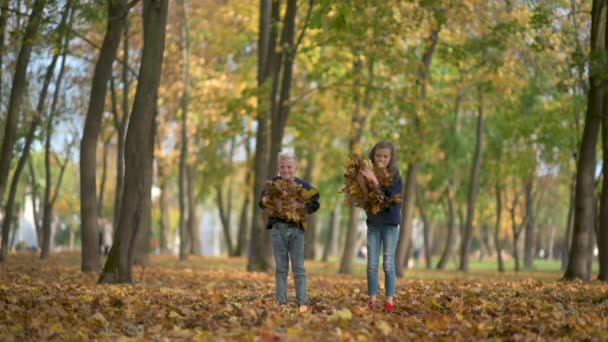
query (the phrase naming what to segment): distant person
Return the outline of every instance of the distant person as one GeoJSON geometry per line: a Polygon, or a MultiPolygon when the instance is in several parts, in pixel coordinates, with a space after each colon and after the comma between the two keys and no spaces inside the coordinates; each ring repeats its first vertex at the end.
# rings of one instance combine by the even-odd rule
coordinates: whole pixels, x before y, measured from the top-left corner
{"type": "Polygon", "coordinates": [[[275,281],[276,285],[275,294],[280,305],[287,305],[287,282],[290,259],[295,282],[296,296],[300,311],[308,311],[308,304],[306,272],[304,265],[305,235],[303,221],[298,221],[288,218],[300,213],[304,216],[310,215],[319,209],[319,194],[308,182],[294,176],[298,169],[298,157],[292,152],[281,152],[278,156],[278,170],[279,176],[273,177],[271,181],[267,182],[267,186],[262,193],[259,204],[269,215],[267,228],[272,230],[272,241],[276,267],[275,281]],[[314,190],[315,195],[308,201],[286,193],[288,188],[292,190],[296,188],[310,190],[314,190]],[[273,188],[269,192],[268,185],[280,184],[284,187],[279,190],[273,188]]]}
{"type": "MultiPolygon", "coordinates": [[[[378,274],[380,250],[381,245],[383,250],[383,266],[385,277],[385,285],[386,301],[383,309],[389,313],[395,309],[394,301],[396,277],[395,266],[395,254],[401,217],[401,205],[397,201],[375,214],[366,209],[367,221],[367,277],[369,300],[368,306],[372,309],[377,308],[377,296],[379,288],[378,274]]],[[[372,148],[368,156],[375,168],[387,168],[392,178],[392,183],[388,186],[381,184],[373,170],[368,169],[362,170],[361,174],[371,183],[374,190],[379,191],[388,199],[401,195],[403,185],[401,177],[396,166],[395,149],[393,143],[386,141],[381,141],[372,148]]]]}
{"type": "Polygon", "coordinates": [[[109,255],[110,250],[113,243],[113,230],[112,223],[108,220],[104,218],[100,218],[98,221],[99,241],[100,247],[100,251],[103,256],[109,255]]]}

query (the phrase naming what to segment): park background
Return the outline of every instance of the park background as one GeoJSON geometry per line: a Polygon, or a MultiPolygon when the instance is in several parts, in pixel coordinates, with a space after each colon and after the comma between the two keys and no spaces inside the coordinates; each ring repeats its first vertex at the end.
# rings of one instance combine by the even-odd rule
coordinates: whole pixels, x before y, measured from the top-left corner
{"type": "Polygon", "coordinates": [[[608,140],[606,62],[607,1],[466,1],[207,0],[134,0],[130,1],[2,0],[0,4],[0,111],[1,115],[0,198],[2,209],[0,316],[4,339],[163,337],[207,339],[213,336],[229,339],[384,338],[528,338],[579,337],[598,340],[608,329],[608,201],[607,180],[608,140]],[[343,167],[352,153],[363,155],[379,140],[393,141],[404,186],[401,225],[396,259],[398,286],[396,314],[369,311],[365,306],[365,214],[345,203],[343,167]],[[265,219],[257,204],[265,180],[276,174],[276,155],[290,149],[300,157],[299,176],[315,185],[321,193],[321,209],[311,217],[306,233],[312,313],[273,306],[273,254],[265,219]]]}

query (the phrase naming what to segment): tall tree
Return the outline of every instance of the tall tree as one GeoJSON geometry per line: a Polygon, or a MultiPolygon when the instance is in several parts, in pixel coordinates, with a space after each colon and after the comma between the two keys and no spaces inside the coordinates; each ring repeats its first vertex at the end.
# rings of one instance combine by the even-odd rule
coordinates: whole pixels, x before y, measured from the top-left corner
{"type": "MultiPolygon", "coordinates": [[[[71,151],[75,140],[68,144],[65,158],[63,162],[59,163],[59,173],[56,186],[52,186],[52,172],[50,162],[52,134],[54,122],[57,116],[57,108],[60,90],[66,64],[70,34],[67,34],[64,40],[62,62],[55,83],[55,89],[46,123],[45,136],[45,190],[42,205],[42,224],[41,229],[43,236],[40,255],[41,259],[47,259],[50,253],[51,235],[51,224],[53,216],[53,208],[58,196],[61,184],[66,167],[70,158],[71,151]]],[[[69,28],[71,28],[72,17],[70,20],[69,28]]],[[[70,12],[70,7],[65,11],[70,12]]],[[[72,10],[70,17],[74,15],[72,10]]]]}
{"type": "Polygon", "coordinates": [[[252,203],[251,198],[252,197],[251,190],[252,167],[250,145],[250,131],[248,128],[247,133],[247,137],[244,144],[246,155],[246,173],[244,179],[243,203],[241,207],[240,219],[239,220],[237,243],[235,255],[240,256],[245,256],[248,231],[250,208],[252,203]]]}
{"type": "Polygon", "coordinates": [[[167,232],[169,224],[168,221],[168,214],[167,191],[168,193],[167,184],[167,175],[165,175],[165,167],[163,161],[157,160],[157,176],[158,174],[160,192],[159,199],[159,248],[161,254],[165,254],[168,250],[167,245],[167,232]]]}
{"type": "MultiPolygon", "coordinates": [[[[318,219],[318,215],[311,215],[308,219],[307,226],[305,234],[305,259],[310,260],[314,260],[316,256],[317,233],[318,219]]],[[[313,171],[315,167],[316,163],[316,152],[314,149],[310,149],[307,158],[307,162],[304,174],[306,180],[312,183],[313,181],[313,171]]]]}
{"type": "Polygon", "coordinates": [[[594,229],[596,213],[595,184],[594,176],[596,167],[596,147],[603,109],[603,104],[605,93],[605,81],[597,66],[601,63],[602,58],[606,45],[606,30],[608,11],[608,0],[593,0],[591,16],[591,65],[589,73],[589,89],[586,114],[583,135],[578,156],[577,167],[574,221],[572,243],[569,254],[567,270],[564,275],[564,279],[590,279],[591,275],[586,265],[587,261],[587,255],[592,249],[589,237],[594,229]]]}
{"type": "Polygon", "coordinates": [[[118,228],[115,234],[115,240],[99,280],[100,283],[132,283],[131,271],[134,259],[134,251],[138,233],[141,229],[146,202],[149,204],[153,162],[152,164],[155,128],[156,103],[163,59],[168,6],[168,0],[143,0],[143,46],[142,57],[133,108],[128,126],[125,149],[125,183],[118,228]]]}
{"type": "Polygon", "coordinates": [[[234,256],[234,249],[231,234],[231,221],[230,206],[226,202],[224,195],[224,185],[221,184],[216,187],[217,196],[216,194],[216,200],[222,225],[224,236],[224,240],[226,244],[226,248],[229,256],[234,256]]]}
{"type": "Polygon", "coordinates": [[[5,126],[0,157],[0,203],[3,203],[4,195],[9,175],[15,142],[16,142],[18,121],[26,85],[26,74],[29,63],[33,45],[36,41],[36,37],[42,21],[43,10],[47,0],[37,0],[33,3],[32,8],[22,41],[21,47],[16,61],[15,70],[8,106],[5,117],[5,126]]]}
{"type": "Polygon", "coordinates": [[[494,231],[494,242],[497,254],[497,266],[499,272],[504,272],[505,270],[504,262],[502,256],[502,248],[500,240],[500,230],[502,214],[502,195],[503,187],[499,177],[497,178],[495,184],[496,208],[496,215],[494,231]]]}
{"type": "MultiPolygon", "coordinates": [[[[395,268],[397,277],[403,277],[405,268],[409,259],[409,255],[408,250],[411,243],[412,223],[414,211],[416,187],[418,174],[420,167],[420,160],[409,162],[407,169],[405,183],[403,191],[402,214],[402,224],[400,225],[399,236],[395,259],[395,268]]],[[[430,31],[422,58],[422,63],[418,74],[419,94],[419,99],[423,104],[427,95],[427,88],[432,60],[438,40],[440,31],[443,23],[442,19],[442,11],[435,12],[437,23],[433,25],[430,31]]],[[[420,142],[424,141],[424,135],[421,126],[421,118],[416,114],[415,123],[418,131],[420,142]]]]}
{"type": "MultiPolygon", "coordinates": [[[[528,180],[525,185],[526,197],[526,217],[527,217],[525,229],[524,246],[524,268],[529,269],[533,269],[533,263],[535,251],[535,221],[533,184],[532,180],[528,180]]],[[[529,177],[533,177],[533,173],[532,175],[529,177]]]]}
{"type": "MultiPolygon", "coordinates": [[[[0,12],[0,80],[4,80],[4,65],[3,60],[4,62],[5,42],[5,34],[7,26],[7,20],[9,15],[9,11],[8,7],[9,3],[9,0],[3,0],[0,4],[1,7],[0,12]]],[[[3,85],[0,81],[0,98],[2,95],[3,85]]]]}
{"type": "Polygon", "coordinates": [[[276,51],[275,47],[277,36],[277,28],[280,21],[279,0],[260,0],[258,47],[257,94],[257,125],[254,167],[254,185],[253,200],[254,206],[251,227],[249,250],[247,269],[251,271],[271,270],[274,264],[272,257],[270,239],[270,235],[266,230],[261,208],[256,204],[260,197],[268,173],[269,145],[268,123],[270,118],[269,113],[271,109],[269,93],[271,72],[271,67],[276,61],[276,51]]]}
{"type": "Polygon", "coordinates": [[[187,133],[189,98],[189,63],[190,51],[189,49],[190,41],[188,25],[189,5],[189,0],[181,0],[182,10],[181,46],[182,52],[182,69],[183,89],[181,103],[181,136],[180,153],[178,177],[179,219],[180,244],[179,253],[180,260],[186,260],[188,255],[188,229],[186,215],[187,214],[186,201],[186,164],[188,156],[188,137],[187,133]]]}
{"type": "Polygon", "coordinates": [[[125,25],[123,43],[122,82],[123,86],[122,109],[122,116],[120,116],[118,110],[113,110],[113,121],[117,134],[116,169],[116,183],[114,203],[114,207],[113,228],[116,229],[118,222],[118,216],[120,212],[122,193],[124,186],[124,153],[125,137],[128,120],[129,106],[130,102],[129,97],[130,88],[129,65],[129,51],[130,47],[129,42],[129,20],[127,12],[125,20],[125,25]]]}
{"type": "MultiPolygon", "coordinates": [[[[370,60],[368,66],[369,70],[367,86],[362,100],[361,97],[361,90],[357,85],[353,91],[353,95],[354,107],[351,119],[351,131],[349,139],[349,152],[357,154],[362,154],[362,148],[361,143],[365,127],[366,121],[369,115],[369,110],[371,106],[371,90],[373,78],[373,60],[370,60]]],[[[344,274],[353,274],[353,262],[356,251],[360,209],[356,207],[351,203],[349,207],[347,232],[340,264],[339,273],[344,274]]],[[[362,78],[361,74],[364,66],[363,57],[355,53],[356,59],[353,66],[353,75],[357,78],[362,78]]]]}
{"type": "Polygon", "coordinates": [[[129,9],[126,0],[108,0],[106,30],[104,39],[94,71],[93,76],[88,106],[80,148],[80,179],[82,246],[81,269],[85,272],[99,271],[100,264],[99,237],[97,223],[97,210],[96,151],[98,138],[100,131],[106,96],[108,82],[112,74],[112,66],[126,21],[129,9]]]}
{"type": "Polygon", "coordinates": [[[201,255],[201,242],[199,224],[197,215],[195,179],[194,166],[189,164],[186,168],[186,179],[187,189],[186,193],[188,202],[187,206],[188,210],[187,221],[187,229],[189,237],[190,245],[189,253],[196,255],[201,255]]]}
{"type": "MultiPolygon", "coordinates": [[[[602,139],[602,153],[603,157],[602,178],[602,184],[600,197],[599,216],[599,223],[597,231],[597,243],[599,254],[599,270],[598,279],[604,281],[608,281],[608,167],[606,167],[608,164],[608,120],[607,116],[608,104],[608,96],[606,88],[604,88],[602,107],[601,125],[602,139]]],[[[608,40],[608,27],[607,26],[604,40],[608,40]]],[[[605,87],[606,83],[605,78],[602,82],[605,87]]]]}
{"type": "Polygon", "coordinates": [[[479,181],[481,168],[483,149],[484,112],[483,91],[482,85],[478,85],[478,109],[476,133],[476,141],[474,157],[471,167],[470,181],[467,200],[467,213],[461,246],[460,261],[459,270],[464,272],[468,271],[468,260],[473,232],[473,222],[478,191],[479,191],[479,181]]]}
{"type": "MultiPolygon", "coordinates": [[[[42,121],[46,98],[51,80],[55,70],[56,64],[60,56],[61,51],[64,51],[63,62],[61,67],[62,71],[65,63],[65,52],[69,38],[65,38],[65,43],[61,44],[65,37],[57,36],[56,39],[56,45],[54,48],[54,53],[50,63],[47,68],[37,106],[25,140],[23,150],[13,174],[6,205],[4,211],[6,217],[12,217],[16,194],[21,174],[29,157],[30,149],[35,137],[35,134],[41,121],[42,121]]],[[[2,222],[2,244],[0,250],[0,261],[5,260],[7,254],[9,238],[9,234],[12,220],[9,219],[2,222]]],[[[64,7],[61,22],[58,28],[59,33],[63,29],[67,22],[71,8],[71,3],[69,0],[64,7]]],[[[61,70],[58,80],[60,80],[63,73],[61,70]]],[[[55,90],[56,96],[59,90],[56,86],[55,90]]],[[[43,236],[42,241],[46,241],[43,236]]]]}

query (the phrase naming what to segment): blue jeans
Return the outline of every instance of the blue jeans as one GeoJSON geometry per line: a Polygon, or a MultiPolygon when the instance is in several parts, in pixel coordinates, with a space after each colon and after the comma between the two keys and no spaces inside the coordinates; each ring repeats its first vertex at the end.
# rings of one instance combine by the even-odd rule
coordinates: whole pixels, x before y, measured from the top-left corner
{"type": "Polygon", "coordinates": [[[304,265],[304,257],[305,235],[304,231],[293,224],[278,222],[273,225],[272,232],[272,240],[276,266],[276,285],[275,294],[280,304],[287,304],[287,280],[289,269],[289,264],[290,258],[294,276],[297,300],[300,305],[308,305],[307,291],[306,272],[304,265]]]}
{"type": "Polygon", "coordinates": [[[390,297],[394,296],[396,279],[395,270],[395,254],[398,237],[398,225],[368,225],[367,234],[367,270],[368,292],[369,296],[374,296],[378,294],[379,283],[378,278],[378,274],[380,250],[381,244],[383,248],[383,267],[385,275],[385,286],[386,296],[390,297]]]}

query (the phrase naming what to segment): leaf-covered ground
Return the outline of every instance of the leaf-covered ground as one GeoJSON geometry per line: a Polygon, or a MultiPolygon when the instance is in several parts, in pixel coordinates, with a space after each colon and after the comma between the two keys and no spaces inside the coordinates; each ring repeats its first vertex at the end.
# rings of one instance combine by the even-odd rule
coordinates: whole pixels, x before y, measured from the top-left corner
{"type": "MultiPolygon", "coordinates": [[[[80,273],[77,256],[57,256],[43,263],[31,255],[11,255],[6,263],[0,265],[0,341],[48,340],[116,340],[121,339],[146,340],[225,340],[268,341],[291,340],[408,340],[430,339],[467,340],[490,339],[523,340],[553,340],[557,338],[608,341],[608,285],[597,282],[588,283],[530,279],[510,280],[489,277],[474,279],[398,279],[396,309],[393,313],[367,309],[366,304],[366,282],[364,277],[323,274],[314,271],[325,267],[319,263],[310,263],[308,280],[311,311],[301,313],[294,303],[280,308],[274,300],[274,278],[272,274],[245,272],[242,259],[191,257],[187,263],[180,263],[169,257],[153,257],[149,267],[134,269],[135,285],[96,285],[96,275],[80,273]]],[[[289,278],[290,298],[294,298],[292,277],[289,278]]]]}

